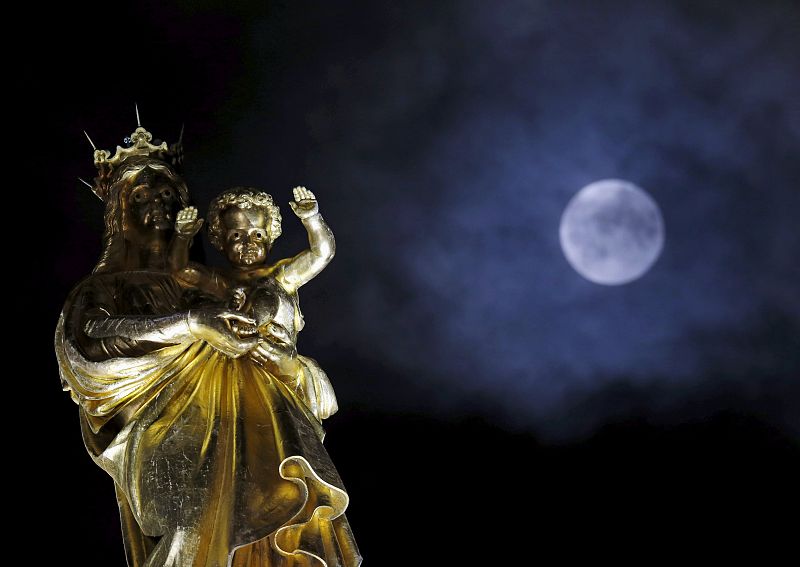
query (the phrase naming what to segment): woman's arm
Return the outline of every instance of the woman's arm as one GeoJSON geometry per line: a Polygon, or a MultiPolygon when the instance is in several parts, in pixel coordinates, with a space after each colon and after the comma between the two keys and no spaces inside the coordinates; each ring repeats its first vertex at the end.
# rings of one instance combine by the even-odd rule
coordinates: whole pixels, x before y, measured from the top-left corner
{"type": "Polygon", "coordinates": [[[230,323],[234,321],[239,324],[253,326],[255,322],[239,313],[224,308],[211,306],[158,317],[138,316],[108,317],[91,317],[85,322],[84,329],[86,336],[96,339],[116,338],[160,344],[175,344],[194,339],[204,340],[231,358],[239,357],[255,347],[258,340],[254,337],[240,337],[232,329],[230,323]]]}
{"type": "Polygon", "coordinates": [[[159,317],[139,316],[107,317],[89,317],[84,326],[84,331],[88,337],[96,338],[121,337],[137,341],[145,341],[163,344],[177,344],[193,338],[190,328],[189,317],[189,312],[182,312],[159,317]]]}

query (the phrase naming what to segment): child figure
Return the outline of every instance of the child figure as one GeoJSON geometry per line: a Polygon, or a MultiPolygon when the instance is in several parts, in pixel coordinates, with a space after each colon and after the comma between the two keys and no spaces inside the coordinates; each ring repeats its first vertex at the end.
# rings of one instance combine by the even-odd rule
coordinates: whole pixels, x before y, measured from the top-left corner
{"type": "Polygon", "coordinates": [[[334,256],[335,244],[332,232],[320,215],[315,195],[304,187],[295,187],[290,205],[307,229],[310,247],[293,257],[267,264],[267,256],[273,242],[281,234],[281,216],[270,195],[252,188],[238,187],[220,194],[210,205],[208,216],[210,241],[231,262],[231,269],[222,273],[188,261],[188,246],[204,222],[197,215],[196,209],[190,207],[179,212],[176,222],[176,235],[169,253],[170,268],[179,280],[221,300],[226,300],[232,308],[241,311],[256,321],[256,328],[237,328],[241,336],[258,335],[258,345],[248,354],[292,389],[320,421],[335,413],[338,407],[330,381],[314,359],[297,354],[296,347],[297,335],[304,325],[297,290],[321,272],[334,256]]]}

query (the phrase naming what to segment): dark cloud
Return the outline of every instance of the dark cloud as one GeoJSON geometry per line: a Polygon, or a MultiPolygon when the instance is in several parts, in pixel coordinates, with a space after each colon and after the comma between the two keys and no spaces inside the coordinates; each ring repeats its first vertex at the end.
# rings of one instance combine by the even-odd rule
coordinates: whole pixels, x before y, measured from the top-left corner
{"type": "MultiPolygon", "coordinates": [[[[327,368],[340,369],[337,385],[353,403],[392,410],[479,413],[568,437],[635,408],[658,415],[661,396],[691,404],[694,391],[723,389],[736,407],[785,423],[784,396],[751,396],[752,390],[770,392],[772,376],[790,376],[780,338],[763,342],[756,353],[724,338],[735,332],[739,342],[766,337],[763,324],[778,311],[792,333],[800,316],[800,233],[797,229],[800,134],[799,8],[792,3],[628,2],[509,2],[289,3],[219,13],[211,6],[182,4],[124,15],[129,29],[112,37],[148,36],[153,40],[142,64],[166,71],[146,83],[126,83],[123,71],[106,90],[115,96],[95,108],[75,93],[76,104],[74,145],[85,126],[108,147],[131,128],[122,113],[136,98],[149,125],[168,132],[187,120],[187,176],[201,210],[218,191],[237,184],[260,186],[274,192],[286,219],[275,257],[297,253],[305,238],[287,205],[292,185],[304,184],[315,191],[337,238],[337,259],[302,292],[308,326],[300,343],[327,368]],[[580,187],[608,176],[626,179],[644,187],[663,209],[667,240],[661,258],[641,280],[617,288],[586,282],[571,269],[559,248],[558,225],[563,208],[580,187]],[[643,401],[632,406],[612,394],[623,383],[643,401]],[[773,364],[746,364],[749,355],[773,364]],[[588,417],[574,420],[576,403],[588,417]],[[737,380],[720,379],[735,367],[737,380]]],[[[82,211],[80,217],[57,220],[71,250],[90,250],[99,227],[88,196],[79,198],[62,195],[65,209],[82,211]]],[[[102,30],[99,38],[82,37],[63,58],[81,84],[97,71],[79,62],[93,53],[94,42],[113,39],[102,30]]],[[[65,249],[58,261],[58,281],[73,282],[92,265],[65,249]]],[[[71,167],[70,176],[91,176],[90,168],[71,167]]],[[[722,404],[700,405],[711,413],[722,404]]]]}
{"type": "MultiPolygon", "coordinates": [[[[333,275],[329,281],[345,318],[342,339],[405,373],[411,388],[435,383],[434,406],[451,407],[458,399],[465,409],[501,408],[516,419],[566,435],[581,429],[572,417],[575,399],[589,400],[593,424],[631,408],[617,397],[604,395],[624,382],[644,401],[636,408],[657,414],[662,394],[691,405],[692,391],[721,388],[744,410],[756,408],[768,417],[785,416],[785,408],[763,397],[755,403],[746,392],[768,387],[770,369],[741,364],[744,350],[722,339],[733,330],[761,337],[760,321],[777,305],[789,323],[800,317],[796,286],[800,240],[794,219],[800,210],[796,188],[800,75],[796,72],[800,49],[794,35],[800,11],[788,3],[726,5],[725,9],[678,3],[503,2],[499,4],[442,2],[420,19],[418,6],[387,8],[370,23],[371,33],[333,42],[330,29],[319,28],[321,49],[283,85],[285,98],[298,88],[305,103],[295,108],[296,126],[309,136],[306,165],[339,237],[342,267],[361,263],[356,280],[333,275]],[[582,280],[563,260],[556,231],[564,205],[581,186],[604,177],[622,177],[643,186],[661,204],[668,236],[663,256],[643,279],[619,288],[600,287],[582,280]],[[714,378],[730,365],[739,369],[735,385],[714,378]],[[696,339],[697,329],[720,340],[696,339]]],[[[253,144],[260,126],[249,119],[240,125],[242,143],[253,144]]],[[[388,389],[377,403],[393,406],[401,400],[388,389]]],[[[777,342],[763,345],[762,350],[780,352],[777,342]]],[[[256,23],[252,33],[258,38],[265,26],[256,23]]],[[[709,412],[723,406],[699,404],[709,412]]]]}

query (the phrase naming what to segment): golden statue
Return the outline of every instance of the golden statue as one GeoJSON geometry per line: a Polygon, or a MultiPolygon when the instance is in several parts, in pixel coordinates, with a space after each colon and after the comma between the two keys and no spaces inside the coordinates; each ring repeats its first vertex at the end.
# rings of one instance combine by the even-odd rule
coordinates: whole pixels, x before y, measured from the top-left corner
{"type": "Polygon", "coordinates": [[[152,144],[152,135],[139,125],[126,149],[118,147],[115,155],[95,149],[98,171],[91,189],[106,203],[102,256],[92,274],[77,285],[67,299],[57,327],[55,345],[63,386],[78,405],[84,442],[93,460],[114,479],[129,567],[357,567],[362,561],[345,514],[349,497],[324,446],[322,421],[338,409],[330,381],[314,359],[297,354],[296,339],[304,324],[296,290],[320,272],[335,254],[333,235],[320,214],[315,195],[297,186],[291,206],[308,231],[310,248],[295,256],[267,265],[267,253],[281,229],[280,213],[269,195],[254,189],[234,188],[215,199],[208,215],[211,242],[226,254],[233,267],[222,273],[188,261],[188,245],[203,223],[189,203],[187,187],[178,173],[180,145],[152,144]]]}

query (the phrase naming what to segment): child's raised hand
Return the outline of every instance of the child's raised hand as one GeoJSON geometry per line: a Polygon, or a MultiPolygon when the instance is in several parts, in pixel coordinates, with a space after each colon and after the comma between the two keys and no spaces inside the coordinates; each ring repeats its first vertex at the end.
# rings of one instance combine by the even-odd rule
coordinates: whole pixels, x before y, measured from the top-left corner
{"type": "Polygon", "coordinates": [[[175,225],[175,233],[186,238],[192,238],[198,233],[204,222],[202,218],[198,218],[198,210],[194,207],[186,207],[178,212],[175,225]]]}
{"type": "Polygon", "coordinates": [[[295,201],[290,201],[290,205],[295,214],[301,219],[311,217],[319,212],[317,199],[312,192],[301,186],[293,188],[293,193],[295,201]]]}

